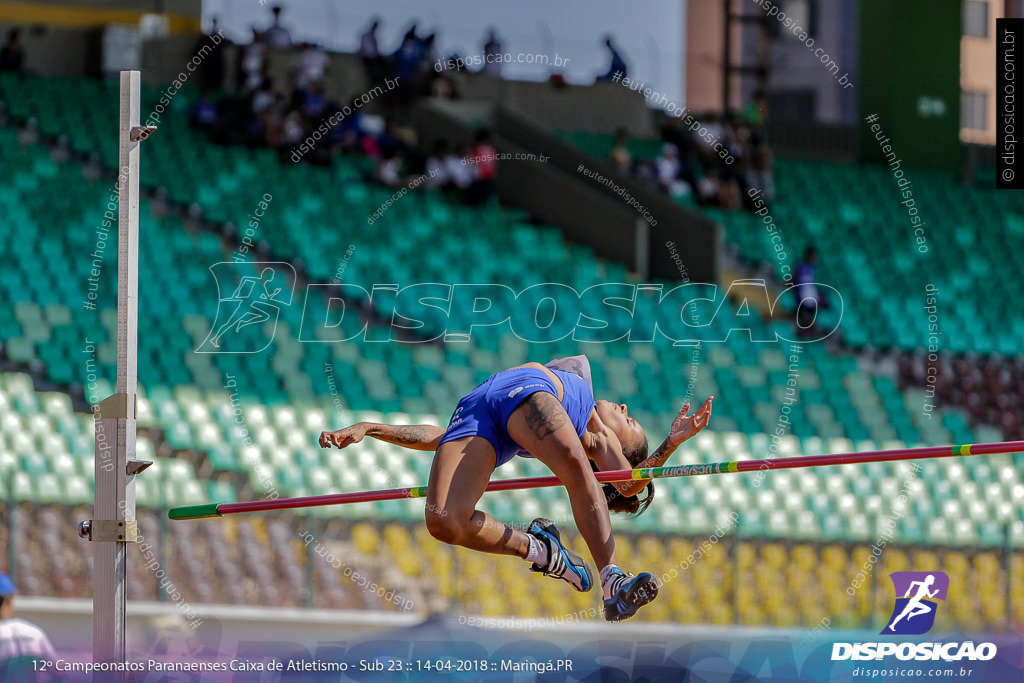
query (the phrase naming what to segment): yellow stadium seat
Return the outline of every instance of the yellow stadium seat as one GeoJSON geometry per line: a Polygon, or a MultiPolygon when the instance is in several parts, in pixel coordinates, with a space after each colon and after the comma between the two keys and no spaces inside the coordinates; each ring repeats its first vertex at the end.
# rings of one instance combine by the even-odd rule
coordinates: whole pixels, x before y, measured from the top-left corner
{"type": "Polygon", "coordinates": [[[727,625],[733,623],[733,614],[731,606],[726,603],[718,603],[710,610],[709,614],[711,623],[719,625],[727,625]]]}
{"type": "Polygon", "coordinates": [[[850,562],[845,551],[842,547],[834,545],[825,547],[821,554],[824,564],[840,572],[844,572],[850,562]]]}
{"type": "Polygon", "coordinates": [[[774,543],[768,543],[761,547],[761,559],[768,567],[774,570],[782,569],[786,563],[786,554],[785,550],[780,544],[774,543]]]}
{"type": "Polygon", "coordinates": [[[969,569],[969,563],[965,555],[958,551],[948,551],[945,556],[945,565],[948,574],[952,575],[965,576],[969,569]]]}
{"type": "Polygon", "coordinates": [[[911,564],[916,567],[940,566],[939,557],[934,552],[927,550],[919,550],[914,553],[911,564]]]}
{"type": "Polygon", "coordinates": [[[358,551],[365,554],[371,555],[375,555],[379,552],[380,542],[378,532],[370,523],[364,522],[356,523],[352,528],[352,539],[358,551]]]}
{"type": "Polygon", "coordinates": [[[885,573],[890,573],[896,571],[906,571],[910,569],[909,560],[905,551],[899,548],[893,547],[887,547],[884,552],[883,559],[885,563],[884,568],[885,573]]]}
{"type": "Polygon", "coordinates": [[[633,564],[633,547],[628,537],[621,535],[615,537],[615,543],[616,551],[620,565],[628,567],[633,564]]]}
{"type": "Polygon", "coordinates": [[[656,600],[638,613],[643,616],[645,621],[660,622],[668,622],[672,620],[673,611],[667,603],[661,600],[656,600]]]}
{"type": "Polygon", "coordinates": [[[679,538],[672,538],[668,543],[668,554],[675,559],[680,560],[684,559],[689,555],[693,548],[692,544],[687,539],[679,538]]]}
{"type": "Polygon", "coordinates": [[[481,612],[484,616],[497,617],[507,613],[507,602],[496,595],[484,595],[481,600],[481,612]]]}
{"type": "Polygon", "coordinates": [[[820,563],[816,550],[810,545],[801,544],[792,547],[790,555],[794,564],[799,567],[808,571],[813,571],[820,563]]]}
{"type": "Polygon", "coordinates": [[[407,576],[414,577],[420,576],[423,570],[423,566],[418,556],[413,553],[396,553],[393,558],[395,564],[402,573],[407,576]]]}
{"type": "Polygon", "coordinates": [[[637,541],[636,550],[639,557],[644,563],[655,562],[663,562],[670,553],[663,542],[653,535],[644,535],[637,541]]]}
{"type": "Polygon", "coordinates": [[[406,527],[400,524],[391,523],[385,526],[383,534],[384,538],[392,552],[397,555],[408,551],[412,543],[411,537],[406,527]]]}
{"type": "Polygon", "coordinates": [[[975,570],[984,575],[991,576],[1000,574],[1002,570],[1002,566],[1000,560],[996,557],[994,553],[988,552],[980,552],[974,556],[973,562],[975,570]]]}

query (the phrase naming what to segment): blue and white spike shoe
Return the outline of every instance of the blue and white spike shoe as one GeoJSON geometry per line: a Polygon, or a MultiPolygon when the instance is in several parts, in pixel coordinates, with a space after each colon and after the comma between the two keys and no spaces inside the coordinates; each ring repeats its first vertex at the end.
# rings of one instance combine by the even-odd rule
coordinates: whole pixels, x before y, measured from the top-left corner
{"type": "Polygon", "coordinates": [[[657,597],[658,587],[656,579],[650,574],[646,572],[636,576],[624,572],[616,567],[608,581],[605,593],[611,597],[604,598],[605,619],[609,621],[620,621],[628,619],[636,613],[639,608],[651,602],[657,597]]]}
{"type": "Polygon", "coordinates": [[[537,518],[530,525],[526,532],[546,545],[549,559],[547,565],[543,567],[534,562],[531,566],[531,571],[562,579],[572,585],[574,589],[580,592],[588,592],[593,586],[592,575],[586,563],[577,555],[571,552],[562,544],[557,526],[550,520],[543,518],[537,518]]]}

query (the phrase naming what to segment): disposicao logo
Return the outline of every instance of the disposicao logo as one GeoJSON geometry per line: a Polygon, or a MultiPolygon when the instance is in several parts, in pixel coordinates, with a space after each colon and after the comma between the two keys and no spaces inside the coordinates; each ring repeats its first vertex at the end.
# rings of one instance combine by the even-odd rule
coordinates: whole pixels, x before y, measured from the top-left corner
{"type": "Polygon", "coordinates": [[[894,585],[896,598],[891,618],[880,634],[917,635],[927,633],[933,626],[938,606],[938,601],[945,601],[949,584],[949,577],[944,572],[920,572],[905,571],[891,573],[890,577],[894,585]]]}
{"type": "MultiPolygon", "coordinates": [[[[939,602],[946,600],[949,583],[948,575],[938,571],[925,572],[908,571],[891,573],[890,577],[893,583],[896,597],[892,614],[880,635],[896,636],[919,635],[926,633],[933,627],[939,602]]],[[[900,660],[934,661],[991,660],[998,652],[994,643],[986,642],[976,644],[972,641],[960,642],[882,642],[834,643],[831,657],[832,661],[843,660],[878,660],[894,655],[900,660]]]]}

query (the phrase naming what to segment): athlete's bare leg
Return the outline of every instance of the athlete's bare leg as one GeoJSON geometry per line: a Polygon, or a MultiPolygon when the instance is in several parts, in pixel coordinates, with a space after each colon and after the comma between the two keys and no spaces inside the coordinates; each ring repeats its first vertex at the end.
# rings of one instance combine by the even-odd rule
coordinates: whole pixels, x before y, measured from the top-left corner
{"type": "Polygon", "coordinates": [[[426,525],[432,536],[443,542],[489,553],[511,555],[526,558],[530,546],[528,535],[496,520],[474,507],[484,492],[494,469],[496,455],[493,447],[485,437],[470,436],[440,444],[435,454],[430,473],[425,513],[426,525]]]}
{"type": "Polygon", "coordinates": [[[605,495],[595,477],[581,442],[563,406],[551,393],[537,392],[525,399],[509,418],[507,428],[512,439],[546,465],[562,482],[568,493],[577,525],[599,569],[616,562],[615,545],[605,495]]]}

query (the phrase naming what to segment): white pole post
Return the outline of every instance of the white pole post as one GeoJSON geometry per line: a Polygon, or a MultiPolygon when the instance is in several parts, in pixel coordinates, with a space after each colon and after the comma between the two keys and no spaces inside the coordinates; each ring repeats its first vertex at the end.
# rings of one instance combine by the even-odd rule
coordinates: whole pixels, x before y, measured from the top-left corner
{"type": "Polygon", "coordinates": [[[120,76],[120,118],[118,188],[119,203],[118,264],[118,312],[116,393],[102,401],[94,410],[96,429],[94,519],[80,525],[78,534],[96,543],[94,550],[93,655],[96,662],[126,661],[126,634],[125,625],[127,588],[126,545],[137,540],[134,478],[149,464],[135,461],[136,449],[139,211],[139,144],[154,129],[140,127],[140,71],[121,71],[120,76]]]}

